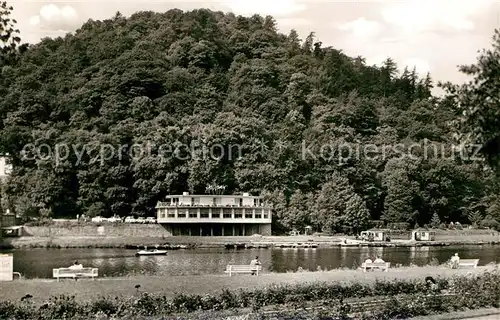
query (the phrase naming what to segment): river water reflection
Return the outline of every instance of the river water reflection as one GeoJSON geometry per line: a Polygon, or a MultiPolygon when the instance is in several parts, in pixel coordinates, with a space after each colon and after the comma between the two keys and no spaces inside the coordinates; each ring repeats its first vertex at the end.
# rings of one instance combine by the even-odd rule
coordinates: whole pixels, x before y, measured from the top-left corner
{"type": "Polygon", "coordinates": [[[248,264],[253,257],[258,255],[263,264],[264,271],[280,272],[295,271],[299,268],[313,271],[319,268],[329,270],[342,267],[349,268],[356,268],[368,256],[380,256],[386,261],[391,262],[394,266],[398,264],[405,266],[412,264],[419,265],[425,265],[434,262],[445,263],[457,251],[462,258],[480,258],[479,266],[493,262],[497,262],[497,258],[500,254],[500,246],[486,245],[482,246],[467,246],[400,248],[342,248],[292,249],[253,249],[241,250],[207,249],[169,251],[168,256],[136,257],[134,250],[118,249],[33,249],[6,251],[14,253],[14,271],[21,272],[26,278],[52,278],[52,268],[67,267],[77,260],[85,266],[99,267],[99,276],[121,276],[139,274],[162,275],[179,275],[222,274],[227,264],[248,264]]]}

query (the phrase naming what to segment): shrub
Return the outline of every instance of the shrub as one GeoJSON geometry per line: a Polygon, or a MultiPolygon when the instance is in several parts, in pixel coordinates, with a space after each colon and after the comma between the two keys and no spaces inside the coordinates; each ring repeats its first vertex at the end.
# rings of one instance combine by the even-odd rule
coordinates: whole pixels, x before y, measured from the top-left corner
{"type": "Polygon", "coordinates": [[[484,218],[479,224],[480,227],[492,229],[498,231],[500,231],[500,224],[497,220],[490,218],[484,218]]]}

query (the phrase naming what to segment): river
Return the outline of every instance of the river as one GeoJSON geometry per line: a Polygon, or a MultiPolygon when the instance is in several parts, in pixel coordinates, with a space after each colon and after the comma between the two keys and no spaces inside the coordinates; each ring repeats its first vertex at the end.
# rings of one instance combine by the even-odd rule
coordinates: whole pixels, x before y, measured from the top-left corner
{"type": "Polygon", "coordinates": [[[491,262],[496,262],[500,254],[500,246],[488,245],[478,246],[420,247],[412,248],[362,248],[354,247],[342,248],[292,249],[248,249],[236,250],[214,249],[178,250],[170,251],[167,256],[135,257],[135,250],[119,249],[22,249],[5,251],[1,253],[14,252],[14,271],[21,272],[24,278],[52,278],[52,268],[67,267],[77,261],[85,266],[99,267],[99,276],[121,276],[141,274],[154,275],[185,275],[220,274],[224,271],[227,264],[247,264],[257,255],[262,262],[264,271],[281,272],[296,271],[300,268],[313,271],[318,268],[331,270],[337,268],[356,268],[368,256],[380,256],[392,266],[403,265],[426,265],[432,263],[445,263],[457,251],[461,258],[480,258],[479,265],[485,265],[491,262]]]}

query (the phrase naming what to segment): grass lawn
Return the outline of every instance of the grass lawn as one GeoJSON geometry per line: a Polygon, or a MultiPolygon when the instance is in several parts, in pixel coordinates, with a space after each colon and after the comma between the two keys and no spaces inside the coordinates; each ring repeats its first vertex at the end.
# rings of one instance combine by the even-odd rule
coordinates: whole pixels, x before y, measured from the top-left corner
{"type": "Polygon", "coordinates": [[[42,279],[28,279],[1,283],[0,300],[17,300],[27,294],[31,294],[35,302],[46,301],[50,296],[65,295],[74,295],[81,300],[92,300],[102,296],[133,296],[141,292],[158,293],[171,297],[178,293],[193,294],[201,294],[216,293],[224,289],[246,289],[261,288],[274,284],[290,284],[320,282],[340,282],[344,283],[355,282],[371,283],[377,280],[410,279],[419,279],[423,281],[426,276],[441,277],[451,277],[455,275],[463,275],[469,273],[480,273],[488,270],[492,270],[497,266],[488,266],[471,269],[454,270],[443,267],[407,267],[390,269],[389,272],[364,272],[356,270],[336,270],[324,272],[278,273],[266,273],[258,276],[244,275],[236,275],[231,277],[224,275],[176,276],[170,277],[148,276],[137,276],[121,278],[100,278],[93,281],[85,279],[76,281],[67,279],[61,281],[42,279]],[[134,287],[140,285],[139,290],[134,287]]]}

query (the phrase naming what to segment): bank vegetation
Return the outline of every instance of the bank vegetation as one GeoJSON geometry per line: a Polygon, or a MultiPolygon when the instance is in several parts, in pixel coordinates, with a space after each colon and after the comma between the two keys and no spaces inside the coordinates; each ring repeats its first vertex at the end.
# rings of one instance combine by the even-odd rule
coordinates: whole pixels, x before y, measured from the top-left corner
{"type": "Polygon", "coordinates": [[[423,280],[408,280],[400,279],[388,281],[377,280],[373,283],[354,282],[349,284],[331,283],[319,283],[288,285],[273,285],[262,289],[246,290],[235,290],[225,289],[218,294],[197,295],[193,294],[179,294],[172,297],[138,291],[136,295],[125,297],[117,297],[103,296],[90,301],[79,300],[73,296],[57,296],[41,303],[30,301],[33,297],[29,294],[17,301],[0,301],[0,319],[137,319],[144,317],[148,319],[167,318],[195,319],[208,318],[214,319],[230,315],[253,315],[261,319],[272,316],[284,319],[394,319],[456,311],[500,306],[500,271],[496,270],[469,276],[459,275],[449,278],[437,278],[437,288],[430,288],[423,280]]]}

